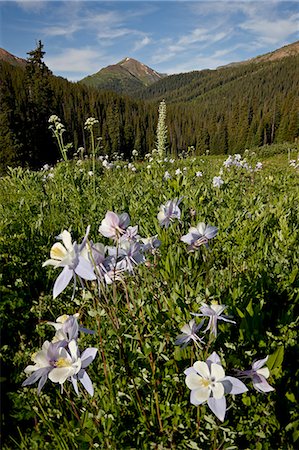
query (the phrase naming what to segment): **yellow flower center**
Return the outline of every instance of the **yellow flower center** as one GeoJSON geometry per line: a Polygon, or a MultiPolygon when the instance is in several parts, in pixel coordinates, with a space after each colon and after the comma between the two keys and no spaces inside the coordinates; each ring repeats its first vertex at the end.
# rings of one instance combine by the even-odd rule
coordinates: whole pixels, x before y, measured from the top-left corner
{"type": "Polygon", "coordinates": [[[64,258],[66,253],[58,246],[54,244],[51,249],[50,253],[50,257],[54,259],[60,260],[64,258]]]}
{"type": "Polygon", "coordinates": [[[204,388],[210,387],[209,386],[211,383],[211,381],[207,379],[202,379],[201,382],[204,388]]]}
{"type": "Polygon", "coordinates": [[[65,367],[69,367],[71,365],[70,361],[69,361],[65,358],[59,358],[56,363],[56,367],[60,367],[58,368],[65,367]]]}

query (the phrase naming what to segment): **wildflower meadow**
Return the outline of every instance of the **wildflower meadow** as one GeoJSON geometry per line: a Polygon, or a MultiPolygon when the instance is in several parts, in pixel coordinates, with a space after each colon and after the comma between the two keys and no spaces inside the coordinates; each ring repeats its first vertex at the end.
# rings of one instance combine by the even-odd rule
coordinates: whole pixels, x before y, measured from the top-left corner
{"type": "MultiPolygon", "coordinates": [[[[157,149],[149,150],[145,161],[139,161],[137,151],[133,149],[131,161],[124,161],[120,155],[104,155],[96,131],[97,119],[89,118],[85,124],[90,142],[70,156],[70,146],[63,141],[64,127],[57,116],[51,116],[49,124],[61,150],[62,160],[53,167],[45,166],[37,172],[19,168],[10,169],[0,180],[1,231],[0,235],[2,342],[3,437],[5,449],[256,449],[295,449],[299,443],[298,386],[298,237],[298,148],[274,157],[244,149],[243,154],[216,156],[196,153],[194,149],[176,158],[168,154],[163,123],[158,128],[157,149]]],[[[160,119],[165,117],[165,107],[160,105],[160,119]]]]}

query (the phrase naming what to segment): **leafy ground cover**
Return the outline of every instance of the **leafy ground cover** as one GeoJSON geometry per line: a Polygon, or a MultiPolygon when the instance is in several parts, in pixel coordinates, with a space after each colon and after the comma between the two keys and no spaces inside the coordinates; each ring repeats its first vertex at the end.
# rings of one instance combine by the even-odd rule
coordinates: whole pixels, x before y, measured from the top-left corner
{"type": "Polygon", "coordinates": [[[0,182],[1,228],[0,232],[2,344],[2,392],[6,391],[3,410],[4,448],[86,449],[93,448],[126,449],[221,449],[293,449],[298,443],[298,358],[297,335],[298,317],[298,170],[288,165],[287,156],[262,160],[262,167],[254,155],[247,153],[240,166],[237,158],[228,159],[208,156],[177,160],[152,158],[145,162],[100,161],[80,160],[59,163],[54,169],[46,168],[38,172],[13,168],[0,182]],[[60,270],[42,266],[59,234],[67,229],[79,244],[90,224],[88,239],[111,247],[114,243],[98,231],[107,211],[129,214],[131,226],[138,225],[138,234],[145,238],[157,235],[161,245],[143,257],[132,273],[125,273],[116,281],[99,290],[95,282],[87,281],[85,290],[78,285],[73,299],[71,283],[54,300],[52,290],[60,270]],[[78,323],[95,334],[79,334],[80,348],[92,347],[99,350],[88,370],[94,390],[92,397],[81,385],[78,396],[70,382],[64,383],[62,392],[58,383],[47,382],[38,396],[36,385],[22,387],[25,367],[29,365],[33,353],[39,351],[44,341],[53,339],[53,327],[46,323],[64,314],[71,315],[79,313],[78,323]],[[226,375],[236,377],[236,370],[249,370],[254,361],[270,356],[266,362],[271,374],[267,381],[276,390],[266,393],[257,391],[250,379],[244,381],[249,391],[236,395],[227,395],[227,410],[223,420],[219,420],[205,402],[197,407],[191,403],[185,372],[196,361],[205,361],[214,351],[219,356],[226,375]],[[235,324],[219,320],[217,337],[207,329],[208,321],[196,333],[204,341],[198,345],[191,339],[186,348],[176,345],[181,328],[193,319],[198,326],[202,319],[191,313],[202,314],[202,305],[226,305],[225,313],[235,324]],[[191,253],[182,238],[201,221],[219,230],[214,237],[191,253]],[[161,205],[178,198],[180,214],[172,216],[168,226],[161,226],[161,205]]]}

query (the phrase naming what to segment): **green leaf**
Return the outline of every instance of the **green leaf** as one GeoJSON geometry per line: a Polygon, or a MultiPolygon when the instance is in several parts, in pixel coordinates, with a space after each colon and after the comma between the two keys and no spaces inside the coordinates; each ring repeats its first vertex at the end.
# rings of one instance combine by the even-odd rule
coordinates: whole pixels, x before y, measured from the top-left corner
{"type": "Polygon", "coordinates": [[[246,308],[246,310],[251,317],[255,316],[254,315],[254,313],[252,305],[252,299],[251,299],[246,308]]]}
{"type": "Polygon", "coordinates": [[[283,346],[279,346],[275,352],[271,355],[269,357],[267,362],[267,366],[269,369],[272,375],[278,375],[278,373],[281,368],[284,356],[284,348],[283,346]]]}
{"type": "Polygon", "coordinates": [[[243,312],[238,308],[236,308],[236,310],[240,318],[244,318],[245,316],[243,312]]]}

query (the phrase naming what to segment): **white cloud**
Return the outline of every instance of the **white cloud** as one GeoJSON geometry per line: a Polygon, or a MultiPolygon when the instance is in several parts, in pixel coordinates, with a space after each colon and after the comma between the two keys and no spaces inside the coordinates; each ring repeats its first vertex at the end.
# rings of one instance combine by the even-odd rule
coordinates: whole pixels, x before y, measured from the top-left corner
{"type": "Polygon", "coordinates": [[[64,25],[59,25],[48,27],[43,28],[43,33],[47,36],[51,36],[55,37],[62,36],[69,36],[80,30],[80,26],[73,24],[67,27],[64,25]]]}
{"type": "Polygon", "coordinates": [[[276,44],[282,41],[285,41],[290,36],[295,33],[298,33],[299,29],[299,14],[295,14],[286,19],[279,19],[273,20],[265,18],[257,18],[246,21],[240,25],[240,28],[250,32],[254,34],[256,40],[263,44],[276,44]]]}
{"type": "Polygon", "coordinates": [[[152,41],[148,36],[145,36],[143,39],[136,41],[132,51],[134,52],[139,50],[143,48],[153,42],[152,41]]]}
{"type": "Polygon", "coordinates": [[[45,8],[47,5],[47,1],[45,0],[29,0],[31,1],[25,0],[20,0],[16,1],[16,3],[19,7],[26,11],[31,12],[38,12],[45,8]]]}
{"type": "Polygon", "coordinates": [[[84,71],[85,74],[90,74],[95,72],[105,65],[109,64],[109,59],[104,53],[95,50],[89,47],[79,49],[77,48],[66,48],[60,53],[54,56],[45,56],[45,61],[48,67],[55,73],[67,73],[80,74],[84,71]]]}
{"type": "Polygon", "coordinates": [[[168,40],[163,44],[156,46],[160,49],[153,55],[152,59],[154,63],[160,63],[164,62],[169,61],[178,55],[181,54],[192,51],[194,53],[197,47],[201,51],[205,48],[211,46],[217,42],[222,41],[229,38],[232,32],[233,31],[229,28],[226,30],[222,30],[202,28],[195,28],[193,31],[180,37],[175,43],[173,39],[172,40],[168,40]]]}

